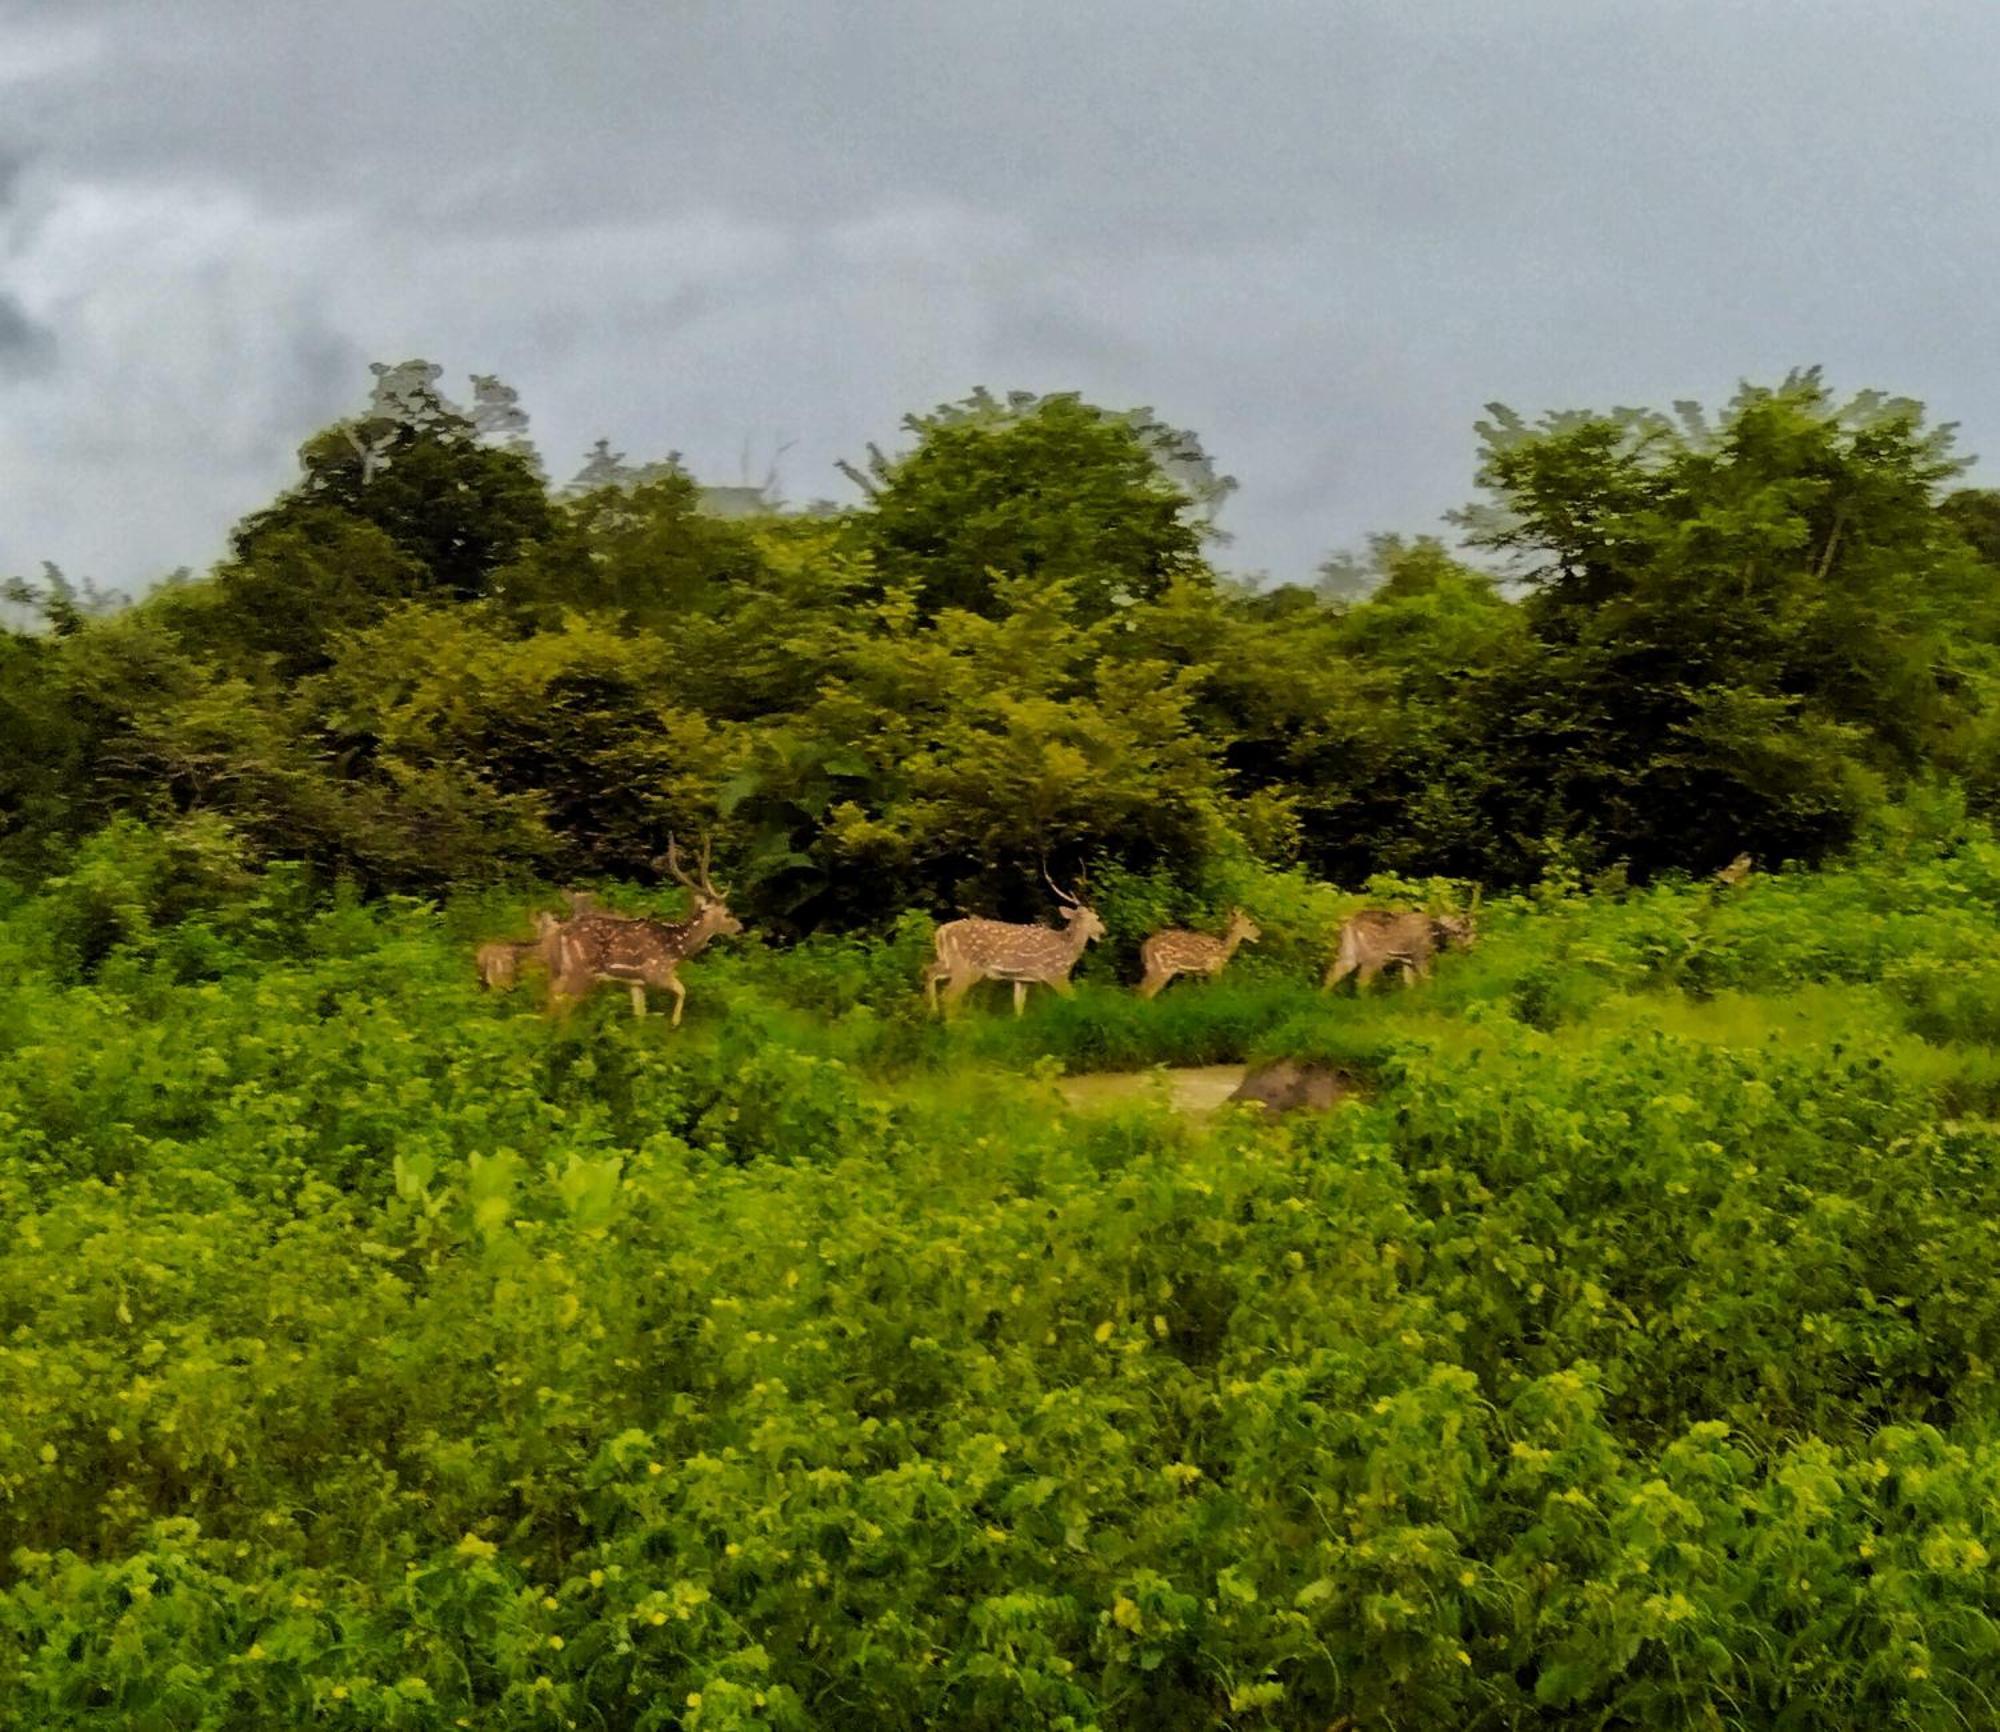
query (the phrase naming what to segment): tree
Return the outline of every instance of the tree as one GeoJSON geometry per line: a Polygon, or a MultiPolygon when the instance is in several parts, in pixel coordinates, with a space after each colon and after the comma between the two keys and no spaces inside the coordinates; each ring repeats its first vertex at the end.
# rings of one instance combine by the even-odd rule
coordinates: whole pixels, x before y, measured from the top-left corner
{"type": "Polygon", "coordinates": [[[41,871],[55,862],[57,844],[73,832],[73,793],[88,777],[84,735],[66,704],[56,668],[61,646],[56,640],[0,629],[0,870],[41,871]]]}
{"type": "Polygon", "coordinates": [[[190,647],[205,646],[228,659],[264,657],[281,678],[293,679],[328,666],[340,635],[363,628],[429,586],[421,564],[375,523],[332,505],[301,501],[253,533],[239,536],[234,555],[219,566],[210,585],[190,586],[166,601],[167,612],[190,647]]]}
{"type": "Polygon", "coordinates": [[[303,480],[274,506],[246,520],[233,539],[238,559],[252,558],[262,539],[315,512],[337,511],[376,527],[413,562],[420,592],[464,600],[486,595],[496,572],[552,527],[550,504],[511,392],[489,377],[476,381],[478,420],[451,405],[435,389],[439,368],[415,360],[392,367],[375,364],[376,385],[366,412],[315,435],[300,451],[303,480]]]}
{"type": "Polygon", "coordinates": [[[996,578],[1058,579],[1067,583],[1082,617],[1092,619],[1160,593],[1175,579],[1204,572],[1205,516],[1234,483],[1211,475],[1205,506],[1181,479],[1199,477],[1207,462],[1193,436],[1166,430],[1143,410],[1121,415],[1090,406],[1074,395],[997,399],[983,393],[904,423],[917,440],[913,449],[892,459],[873,447],[867,466],[842,465],[869,498],[857,525],[886,582],[910,585],[927,615],[952,607],[990,615],[1000,603],[996,578]]]}
{"type": "Polygon", "coordinates": [[[602,477],[617,464],[612,457],[605,465],[587,465],[599,484],[560,499],[541,538],[495,577],[494,590],[510,613],[543,626],[557,624],[566,609],[583,609],[613,614],[629,623],[673,631],[695,615],[711,615],[730,607],[754,578],[760,562],[754,538],[744,525],[715,519],[700,511],[700,487],[674,463],[602,477]]]}
{"type": "Polygon", "coordinates": [[[1481,478],[1496,508],[1465,518],[1475,543],[1514,557],[1536,653],[1514,665],[1487,692],[1487,720],[1497,768],[1494,821],[1519,839],[1561,833],[1604,861],[1627,856],[1636,869],[1715,866],[1743,847],[1767,858],[1817,857],[1846,838],[1883,778],[1916,773],[1953,725],[1968,688],[1950,675],[1953,626],[1984,585],[1963,540],[1937,511],[1937,488],[1960,469],[1947,428],[1926,429],[1919,405],[1870,393],[1837,403],[1813,370],[1771,388],[1743,387],[1715,427],[1697,413],[1550,417],[1534,428],[1499,408],[1485,426],[1481,478]]]}

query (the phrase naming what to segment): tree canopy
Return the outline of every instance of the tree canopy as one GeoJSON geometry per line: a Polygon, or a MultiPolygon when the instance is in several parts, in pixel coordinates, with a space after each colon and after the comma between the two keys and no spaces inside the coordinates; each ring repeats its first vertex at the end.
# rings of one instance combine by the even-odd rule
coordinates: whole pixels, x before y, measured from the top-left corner
{"type": "Polygon", "coordinates": [[[1246,854],[1356,882],[1379,870],[1525,881],[1552,859],[1646,876],[1732,858],[1820,858],[1908,789],[1944,780],[1986,806],[2000,787],[1995,701],[2000,512],[1994,494],[1952,488],[1964,465],[1916,404],[1871,393],[1839,400],[1813,371],[1743,391],[1719,412],[1490,413],[1461,552],[1434,536],[1384,536],[1323,568],[1316,587],[1246,588],[1214,569],[1215,512],[1231,488],[1192,435],[1069,395],[975,395],[906,421],[907,447],[851,467],[863,497],[844,511],[718,517],[678,459],[631,466],[601,443],[571,485],[551,490],[512,391],[488,376],[456,407],[427,362],[377,368],[365,409],[306,442],[296,485],[242,523],[218,568],[121,608],[56,579],[8,589],[39,612],[0,633],[0,867],[33,876],[80,838],[122,819],[223,827],[251,857],[299,859],[370,888],[415,891],[526,874],[639,874],[670,829],[714,828],[744,906],[781,931],[886,919],[904,906],[1026,905],[1046,863],[1183,871],[1246,854]]]}

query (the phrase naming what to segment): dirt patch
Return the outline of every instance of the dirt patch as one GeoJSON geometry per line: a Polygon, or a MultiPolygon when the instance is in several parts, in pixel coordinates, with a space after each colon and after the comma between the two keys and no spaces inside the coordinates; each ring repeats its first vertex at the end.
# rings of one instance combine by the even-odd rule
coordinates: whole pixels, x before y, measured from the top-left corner
{"type": "Polygon", "coordinates": [[[1246,1067],[1240,1064],[1187,1067],[1159,1067],[1142,1071],[1093,1073],[1059,1079],[1055,1085],[1071,1106],[1084,1109],[1108,1106],[1137,1099],[1157,1099],[1181,1112],[1203,1115],[1220,1107],[1245,1079],[1246,1067]]]}

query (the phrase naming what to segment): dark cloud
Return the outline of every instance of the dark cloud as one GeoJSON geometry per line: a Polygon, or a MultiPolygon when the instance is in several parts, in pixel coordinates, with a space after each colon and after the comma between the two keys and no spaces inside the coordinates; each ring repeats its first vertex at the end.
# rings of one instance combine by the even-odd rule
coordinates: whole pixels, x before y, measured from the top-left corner
{"type": "Polygon", "coordinates": [[[57,343],[54,331],[30,317],[15,297],[0,291],[0,379],[26,379],[45,375],[54,369],[57,357],[57,343]]]}
{"type": "Polygon", "coordinates": [[[1978,443],[2000,440],[2000,346],[1987,278],[2000,236],[2000,135],[1989,94],[2000,16],[1989,0],[1678,0],[1234,0],[855,0],[637,6],[629,0],[357,0],[311,9],[247,0],[0,0],[0,151],[33,145],[33,215],[0,279],[63,343],[57,371],[41,326],[34,420],[0,426],[0,463],[44,506],[9,512],[0,566],[49,552],[107,573],[205,557],[231,516],[283,481],[300,438],[365,392],[367,357],[431,354],[454,376],[496,370],[519,387],[556,468],[600,434],[642,456],[676,448],[727,477],[746,434],[795,433],[786,473],[800,494],[836,489],[831,461],[970,386],[1076,389],[1195,428],[1243,487],[1226,512],[1241,564],[1293,576],[1374,528],[1427,529],[1469,490],[1473,418],[1495,396],[1524,407],[1725,395],[1737,379],[1822,360],[1834,379],[1923,395],[1978,443]],[[116,465],[118,520],[97,509],[82,454],[116,465]]]}

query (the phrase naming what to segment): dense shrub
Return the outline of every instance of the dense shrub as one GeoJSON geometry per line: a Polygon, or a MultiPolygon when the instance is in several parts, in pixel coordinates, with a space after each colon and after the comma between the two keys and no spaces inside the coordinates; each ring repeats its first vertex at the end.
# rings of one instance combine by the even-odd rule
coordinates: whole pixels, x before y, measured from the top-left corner
{"type": "Polygon", "coordinates": [[[939,1028],[915,1000],[924,930],[775,951],[744,941],[691,964],[688,1023],[634,1022],[614,993],[556,1024],[473,983],[468,940],[524,920],[519,901],[309,905],[284,873],[156,909],[95,956],[46,940],[79,881],[0,907],[0,950],[16,975],[0,1025],[0,1722],[25,1726],[1353,1727],[1979,1724],[1999,1681],[1992,1558],[2000,1549],[2000,1252],[1988,1004],[2000,851],[1985,841],[1827,874],[1503,902],[1424,988],[1323,998],[1309,957],[1263,959],[1143,1005],[1105,978],[1014,1020],[1001,995],[939,1028]],[[1260,1051],[1332,1056],[1366,1081],[1362,1098],[1317,1121],[1181,1120],[1150,1104],[1071,1114],[1041,1079],[1060,1069],[1238,1058],[1260,1051]]]}

